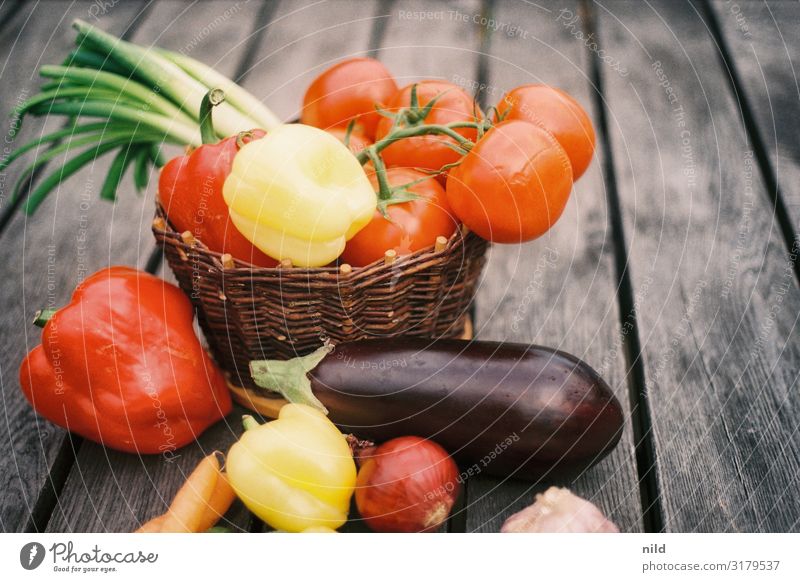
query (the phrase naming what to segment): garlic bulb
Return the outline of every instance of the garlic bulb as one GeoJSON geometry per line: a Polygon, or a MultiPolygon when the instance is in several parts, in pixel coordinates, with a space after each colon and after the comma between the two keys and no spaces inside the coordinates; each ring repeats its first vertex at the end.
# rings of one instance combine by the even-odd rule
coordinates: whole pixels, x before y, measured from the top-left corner
{"type": "Polygon", "coordinates": [[[542,494],[537,495],[533,504],[508,518],[501,528],[501,532],[506,533],[619,533],[619,529],[594,505],[588,501],[577,496],[565,488],[551,487],[542,494]]]}

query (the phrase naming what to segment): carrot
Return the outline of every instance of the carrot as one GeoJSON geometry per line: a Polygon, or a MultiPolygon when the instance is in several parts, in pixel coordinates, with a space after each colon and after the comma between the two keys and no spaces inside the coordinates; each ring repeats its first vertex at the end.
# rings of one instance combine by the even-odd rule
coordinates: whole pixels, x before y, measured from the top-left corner
{"type": "Polygon", "coordinates": [[[156,517],[141,525],[140,528],[135,531],[135,533],[157,533],[161,532],[161,528],[165,517],[166,516],[162,515],[156,517]]]}
{"type": "Polygon", "coordinates": [[[164,533],[203,532],[215,524],[228,509],[236,496],[221,469],[219,459],[216,452],[204,458],[190,475],[177,493],[166,513],[147,522],[137,531],[143,533],[160,532],[164,533]]]}
{"type": "Polygon", "coordinates": [[[228,480],[227,475],[223,473],[220,473],[214,490],[206,505],[206,509],[200,524],[200,531],[205,531],[214,526],[230,507],[235,498],[235,493],[228,480]]]}

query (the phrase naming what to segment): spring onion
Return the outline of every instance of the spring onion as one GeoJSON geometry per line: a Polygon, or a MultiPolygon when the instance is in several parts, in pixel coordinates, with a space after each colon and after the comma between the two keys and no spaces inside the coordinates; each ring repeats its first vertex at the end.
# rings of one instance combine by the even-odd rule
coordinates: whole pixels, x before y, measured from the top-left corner
{"type": "Polygon", "coordinates": [[[163,143],[195,147],[201,143],[257,128],[270,130],[280,123],[276,116],[257,98],[217,71],[187,56],[158,48],[147,48],[119,39],[78,19],[72,25],[77,32],[76,45],[61,65],[43,65],[38,72],[46,80],[40,91],[15,109],[13,113],[18,119],[17,130],[26,116],[66,115],[70,121],[67,126],[23,145],[0,161],[0,172],[27,152],[46,145],[50,148],[23,171],[14,191],[16,198],[25,182],[40,168],[62,155],[75,153],[32,190],[23,206],[26,212],[32,213],[52,189],[99,156],[116,151],[100,193],[102,198],[114,201],[119,183],[130,168],[136,190],[141,191],[146,188],[151,166],[161,167],[164,163],[160,150],[163,143]],[[201,106],[206,95],[214,88],[223,90],[227,98],[215,107],[213,129],[205,128],[201,138],[201,106]]]}

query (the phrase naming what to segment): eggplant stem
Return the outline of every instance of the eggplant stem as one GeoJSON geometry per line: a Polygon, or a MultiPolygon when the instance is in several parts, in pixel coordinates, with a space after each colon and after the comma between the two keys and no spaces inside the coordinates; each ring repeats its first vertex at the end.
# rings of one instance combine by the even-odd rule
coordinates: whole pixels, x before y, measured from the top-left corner
{"type": "Polygon", "coordinates": [[[288,402],[309,405],[328,415],[328,410],[316,397],[313,393],[310,381],[307,374],[317,366],[334,349],[332,344],[327,343],[310,354],[286,360],[255,360],[250,362],[249,366],[251,375],[256,384],[260,387],[281,394],[288,402]]]}

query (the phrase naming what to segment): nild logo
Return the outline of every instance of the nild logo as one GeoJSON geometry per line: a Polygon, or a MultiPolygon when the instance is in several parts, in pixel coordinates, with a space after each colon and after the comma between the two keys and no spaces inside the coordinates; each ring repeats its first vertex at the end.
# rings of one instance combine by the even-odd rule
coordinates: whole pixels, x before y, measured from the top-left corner
{"type": "Polygon", "coordinates": [[[45,557],[45,549],[43,545],[37,542],[30,542],[23,546],[20,552],[20,562],[23,568],[27,570],[33,570],[42,564],[45,557]]]}

